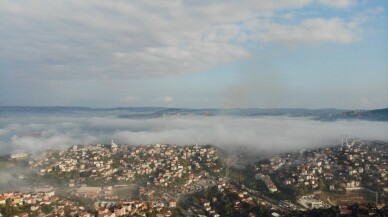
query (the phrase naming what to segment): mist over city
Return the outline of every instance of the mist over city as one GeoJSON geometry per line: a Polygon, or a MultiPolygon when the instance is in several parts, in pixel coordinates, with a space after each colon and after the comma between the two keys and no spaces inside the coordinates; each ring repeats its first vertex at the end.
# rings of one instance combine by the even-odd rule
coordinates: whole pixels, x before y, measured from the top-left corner
{"type": "Polygon", "coordinates": [[[215,117],[193,116],[181,117],[177,116],[161,118],[139,119],[128,119],[105,115],[89,117],[74,115],[61,116],[49,115],[30,116],[24,117],[6,117],[1,119],[1,152],[8,154],[13,151],[30,151],[35,152],[55,148],[64,148],[72,145],[85,144],[108,144],[113,140],[118,143],[135,145],[156,143],[189,145],[198,144],[211,144],[221,147],[246,146],[257,151],[276,153],[299,149],[310,148],[322,146],[336,145],[341,142],[341,137],[347,134],[349,138],[357,138],[388,141],[388,122],[382,122],[359,120],[320,121],[305,117],[274,116],[256,117],[237,117],[219,116],[215,117]]]}
{"type": "Polygon", "coordinates": [[[319,217],[388,216],[388,25],[386,0],[194,0],[111,0],[0,0],[0,217],[110,217],[133,216],[156,217],[319,217]]]}

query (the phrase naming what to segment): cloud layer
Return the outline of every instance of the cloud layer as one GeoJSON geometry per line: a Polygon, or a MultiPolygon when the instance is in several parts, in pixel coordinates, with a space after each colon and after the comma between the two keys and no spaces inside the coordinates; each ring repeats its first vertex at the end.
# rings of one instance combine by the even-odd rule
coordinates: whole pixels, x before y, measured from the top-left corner
{"type": "Polygon", "coordinates": [[[276,152],[309,147],[322,146],[338,144],[342,134],[347,134],[351,137],[364,139],[388,141],[388,123],[383,122],[351,121],[321,122],[303,118],[277,117],[248,118],[216,117],[183,117],[161,118],[141,120],[121,119],[114,117],[86,117],[41,116],[37,117],[2,118],[0,134],[0,153],[6,153],[23,150],[34,151],[50,148],[64,147],[76,144],[107,143],[112,139],[121,144],[153,144],[158,143],[181,144],[210,144],[224,147],[245,146],[250,147],[258,151],[276,152]]]}
{"type": "MultiPolygon", "coordinates": [[[[266,0],[252,1],[248,0],[240,1],[153,1],[149,0],[135,1],[119,1],[109,2],[101,0],[91,1],[49,1],[45,0],[31,1],[13,1],[1,0],[0,5],[0,26],[4,29],[0,33],[1,46],[0,61],[4,70],[15,76],[45,79],[59,78],[66,79],[105,79],[138,78],[195,72],[200,71],[214,65],[249,58],[251,54],[245,43],[265,43],[298,44],[327,42],[342,43],[350,43],[358,38],[361,23],[355,22],[354,18],[327,17],[317,14],[307,18],[301,17],[292,22],[283,22],[284,13],[318,4],[339,8],[344,8],[352,5],[350,0],[333,1],[329,0],[284,0],[270,1],[266,0]]],[[[298,13],[292,13],[294,18],[298,13]]]]}

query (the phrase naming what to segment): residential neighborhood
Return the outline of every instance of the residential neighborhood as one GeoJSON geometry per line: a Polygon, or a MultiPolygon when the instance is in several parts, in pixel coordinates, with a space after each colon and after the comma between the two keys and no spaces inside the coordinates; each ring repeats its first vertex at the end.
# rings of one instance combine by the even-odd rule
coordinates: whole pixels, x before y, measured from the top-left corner
{"type": "Polygon", "coordinates": [[[23,176],[19,175],[17,181],[25,184],[20,190],[3,192],[0,196],[0,214],[7,216],[11,213],[15,216],[102,216],[106,217],[123,216],[208,216],[212,217],[225,216],[288,216],[296,212],[306,212],[317,209],[324,211],[335,208],[335,212],[346,214],[351,209],[350,205],[361,202],[368,205],[368,213],[377,213],[386,210],[387,196],[387,146],[372,142],[354,140],[339,145],[277,154],[258,160],[243,167],[239,163],[239,153],[227,154],[221,149],[208,145],[173,145],[167,144],[135,145],[116,144],[113,140],[110,144],[76,145],[60,150],[50,150],[32,154],[25,154],[15,160],[14,154],[10,160],[14,162],[25,162],[31,174],[23,176]]]}

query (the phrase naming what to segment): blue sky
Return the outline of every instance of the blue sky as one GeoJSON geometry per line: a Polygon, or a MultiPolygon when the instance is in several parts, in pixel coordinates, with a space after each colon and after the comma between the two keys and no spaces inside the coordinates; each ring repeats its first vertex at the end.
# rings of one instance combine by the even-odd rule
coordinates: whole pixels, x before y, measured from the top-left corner
{"type": "Polygon", "coordinates": [[[0,0],[0,105],[49,105],[104,107],[129,106],[153,106],[211,108],[249,107],[266,108],[288,107],[366,109],[388,107],[388,52],[387,3],[383,0],[321,0],[237,1],[117,1],[113,2],[99,1],[12,1],[0,0]]]}

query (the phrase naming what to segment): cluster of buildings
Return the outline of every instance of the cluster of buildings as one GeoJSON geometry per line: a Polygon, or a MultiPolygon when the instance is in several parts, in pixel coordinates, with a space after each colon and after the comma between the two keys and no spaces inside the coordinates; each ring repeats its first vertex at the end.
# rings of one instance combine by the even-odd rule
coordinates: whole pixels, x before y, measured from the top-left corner
{"type": "MultiPolygon", "coordinates": [[[[47,175],[59,177],[69,185],[59,187],[65,189],[70,189],[69,193],[74,196],[122,203],[131,199],[136,199],[140,201],[145,198],[158,204],[157,206],[147,206],[157,208],[159,215],[160,207],[172,207],[170,198],[178,198],[186,193],[191,193],[215,184],[215,180],[219,178],[222,167],[217,151],[213,146],[201,146],[197,145],[183,146],[161,144],[133,146],[129,145],[118,145],[112,141],[112,145],[83,145],[73,146],[67,150],[55,151],[47,151],[36,157],[29,162],[30,166],[37,169],[42,177],[47,175]],[[137,185],[137,193],[132,192],[124,194],[119,192],[123,187],[137,185]]],[[[133,212],[135,206],[138,214],[150,211],[139,209],[136,204],[130,210],[126,210],[126,214],[133,212]]],[[[106,211],[103,215],[111,216],[114,212],[117,217],[118,212],[106,211]]],[[[168,209],[164,214],[168,216],[168,209]]]]}
{"type": "Polygon", "coordinates": [[[336,146],[283,154],[272,157],[267,161],[263,161],[257,164],[255,168],[259,176],[265,178],[263,174],[276,176],[275,183],[280,187],[289,187],[314,191],[315,190],[333,191],[338,193],[353,190],[365,190],[376,193],[386,191],[388,186],[388,147],[384,145],[380,145],[372,143],[365,143],[358,141],[354,141],[351,143],[346,143],[336,146]]]}
{"type": "MultiPolygon", "coordinates": [[[[210,146],[181,146],[161,144],[152,145],[138,146],[132,148],[130,153],[124,154],[120,163],[124,170],[123,176],[117,179],[133,179],[137,176],[148,177],[147,186],[161,186],[165,187],[170,186],[178,187],[177,182],[182,181],[180,186],[185,187],[202,178],[209,176],[209,169],[213,172],[220,172],[221,168],[220,164],[217,164],[218,155],[215,148],[210,146]]],[[[180,191],[184,189],[176,189],[180,191]]]]}
{"type": "Polygon", "coordinates": [[[99,216],[109,217],[126,216],[148,216],[153,215],[159,217],[169,217],[173,215],[173,211],[176,207],[176,201],[172,200],[170,201],[168,207],[163,203],[151,202],[136,200],[129,200],[127,201],[123,201],[116,204],[110,207],[99,207],[96,214],[99,216]]]}
{"type": "Polygon", "coordinates": [[[96,145],[74,146],[68,150],[56,153],[48,152],[36,159],[30,162],[31,167],[39,168],[40,174],[43,175],[54,172],[58,174],[75,171],[80,174],[89,174],[85,177],[81,177],[77,180],[71,180],[69,184],[72,186],[85,183],[89,179],[103,179],[110,180],[113,178],[120,182],[133,181],[137,178],[141,177],[145,177],[149,178],[149,184],[156,186],[176,186],[176,181],[184,177],[187,186],[205,176],[209,175],[207,170],[214,172],[220,172],[221,166],[217,162],[218,156],[215,148],[210,146],[181,146],[160,144],[139,146],[118,145],[113,142],[111,146],[98,144],[96,145]]]}
{"type": "Polygon", "coordinates": [[[269,191],[273,193],[274,192],[278,191],[277,187],[276,186],[273,182],[269,175],[265,175],[260,173],[257,173],[255,176],[255,178],[260,180],[263,181],[269,191]]]}
{"type": "Polygon", "coordinates": [[[22,152],[20,153],[14,153],[10,155],[10,158],[13,159],[22,159],[27,157],[28,155],[28,153],[22,152]]]}
{"type": "Polygon", "coordinates": [[[199,203],[194,204],[187,209],[189,213],[195,216],[202,216],[219,217],[225,215],[220,209],[220,206],[224,208],[228,207],[227,209],[228,215],[235,216],[247,216],[251,217],[260,216],[280,216],[279,212],[282,214],[287,213],[287,210],[260,198],[254,193],[246,189],[244,190],[232,184],[221,181],[216,186],[216,193],[211,193],[209,199],[209,195],[203,195],[199,199],[199,203]]]}
{"type": "MultiPolygon", "coordinates": [[[[77,205],[78,203],[69,199],[61,199],[57,196],[54,195],[53,187],[49,186],[37,186],[36,190],[43,190],[47,192],[24,193],[20,192],[7,192],[0,194],[0,207],[8,205],[10,206],[27,208],[29,210],[19,211],[23,209],[16,209],[11,216],[14,217],[43,216],[51,216],[55,217],[66,216],[93,217],[95,216],[102,217],[135,216],[147,216],[151,214],[158,217],[167,217],[172,216],[172,211],[176,206],[176,200],[170,200],[168,204],[151,202],[135,200],[130,200],[112,204],[108,206],[102,203],[94,210],[87,210],[82,206],[77,205]],[[52,207],[48,214],[41,211],[43,205],[48,205],[52,207]]],[[[0,211],[0,216],[4,216],[3,215],[0,211]]]]}
{"type": "Polygon", "coordinates": [[[330,206],[322,201],[318,196],[314,195],[306,195],[299,198],[298,203],[304,207],[304,208],[309,209],[327,208],[330,207],[330,206]]]}
{"type": "MultiPolygon", "coordinates": [[[[0,206],[12,206],[14,213],[10,216],[17,217],[40,216],[65,216],[65,207],[67,206],[69,211],[68,215],[90,216],[88,215],[83,215],[88,212],[84,211],[84,207],[78,206],[73,202],[67,199],[61,199],[57,196],[55,196],[55,192],[53,186],[44,185],[40,186],[34,186],[34,192],[27,193],[19,192],[5,192],[0,195],[0,206]],[[44,213],[43,208],[44,206],[48,206],[52,208],[48,213],[44,213]]],[[[0,216],[4,215],[0,211],[0,216]]]]}
{"type": "MultiPolygon", "coordinates": [[[[39,209],[41,205],[46,204],[50,204],[56,201],[58,201],[59,198],[55,196],[55,192],[52,187],[49,187],[47,191],[42,191],[29,193],[15,192],[5,192],[1,194],[0,195],[0,205],[6,205],[8,200],[11,205],[15,206],[22,205],[26,204],[31,205],[31,211],[35,211],[39,209]]],[[[40,187],[36,189],[39,189],[44,187],[40,187]]],[[[47,186],[43,188],[47,189],[47,186]]]]}
{"type": "Polygon", "coordinates": [[[94,177],[98,176],[104,178],[108,178],[117,171],[117,168],[112,168],[111,165],[113,163],[112,156],[113,153],[109,147],[105,145],[99,144],[94,145],[74,146],[68,150],[54,151],[49,151],[45,152],[40,156],[36,157],[34,160],[30,161],[30,166],[34,168],[38,168],[41,175],[54,172],[61,173],[75,171],[79,173],[90,173],[90,176],[94,177]]]}
{"type": "MultiPolygon", "coordinates": [[[[203,197],[200,201],[187,209],[187,214],[191,214],[218,217],[223,215],[217,205],[224,203],[224,198],[231,198],[229,207],[236,215],[257,216],[254,207],[264,207],[276,217],[277,213],[283,214],[296,209],[288,205],[282,207],[282,202],[264,196],[256,190],[228,183],[229,178],[223,179],[221,160],[214,146],[182,146],[162,144],[133,146],[129,145],[118,145],[112,141],[112,145],[80,145],[58,151],[47,151],[36,156],[28,163],[43,177],[57,177],[64,181],[65,185],[59,185],[58,189],[45,185],[34,187],[33,193],[8,192],[0,195],[0,205],[29,206],[29,212],[39,213],[43,205],[53,206],[52,216],[95,216],[112,217],[129,215],[148,216],[173,216],[179,199],[185,195],[207,189],[217,189],[217,196],[210,198],[203,197]],[[110,202],[110,205],[99,205],[95,211],[89,213],[75,202],[57,197],[54,190],[61,190],[67,196],[110,202]],[[130,186],[137,186],[124,194],[119,189],[130,189],[130,186]]],[[[337,146],[280,154],[259,162],[254,166],[255,178],[262,181],[270,192],[283,192],[290,189],[298,193],[299,203],[307,209],[329,207],[324,202],[308,194],[318,190],[337,193],[355,190],[365,190],[376,194],[380,202],[384,201],[381,195],[388,190],[388,146],[368,142],[355,141],[350,144],[346,142],[337,146]]]]}
{"type": "Polygon", "coordinates": [[[387,209],[383,210],[379,210],[365,203],[362,203],[357,206],[351,206],[344,204],[338,204],[339,210],[339,212],[338,210],[340,216],[366,216],[386,216],[388,215],[388,211],[387,209]]]}

